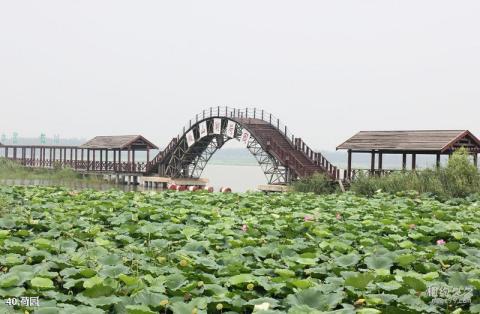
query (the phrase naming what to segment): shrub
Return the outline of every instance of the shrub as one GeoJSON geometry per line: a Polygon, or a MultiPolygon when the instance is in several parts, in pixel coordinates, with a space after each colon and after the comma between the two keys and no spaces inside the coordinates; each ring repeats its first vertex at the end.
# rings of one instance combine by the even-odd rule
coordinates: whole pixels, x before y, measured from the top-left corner
{"type": "Polygon", "coordinates": [[[338,191],[338,189],[335,181],[333,181],[324,174],[317,173],[309,177],[303,178],[293,183],[292,186],[293,191],[300,192],[306,192],[304,193],[312,192],[318,194],[325,194],[334,193],[338,191]]]}
{"type": "Polygon", "coordinates": [[[444,199],[455,197],[465,197],[474,193],[480,193],[480,174],[477,168],[473,165],[469,159],[469,155],[465,149],[460,149],[453,154],[445,168],[432,169],[428,169],[421,171],[409,171],[399,172],[383,177],[375,177],[361,176],[352,182],[351,189],[356,193],[369,196],[380,190],[389,193],[395,193],[403,191],[416,191],[420,193],[430,193],[444,199]]]}

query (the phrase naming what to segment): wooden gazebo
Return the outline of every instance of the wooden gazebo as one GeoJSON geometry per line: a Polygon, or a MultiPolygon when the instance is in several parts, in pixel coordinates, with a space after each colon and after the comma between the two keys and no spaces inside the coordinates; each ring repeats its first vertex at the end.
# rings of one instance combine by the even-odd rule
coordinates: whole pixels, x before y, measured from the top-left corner
{"type": "Polygon", "coordinates": [[[371,166],[370,173],[383,172],[383,155],[388,154],[403,154],[402,167],[405,171],[407,167],[407,155],[411,153],[412,159],[412,170],[416,170],[416,156],[420,154],[436,155],[436,161],[437,167],[440,166],[441,155],[449,155],[459,148],[464,147],[473,157],[474,163],[477,167],[478,157],[480,150],[480,140],[467,130],[416,130],[412,131],[361,131],[337,147],[337,150],[348,150],[347,180],[352,178],[352,157],[353,153],[367,153],[371,154],[371,166]],[[376,155],[378,155],[378,168],[376,165],[376,155]]]}
{"type": "MultiPolygon", "coordinates": [[[[146,151],[147,155],[147,164],[149,161],[150,157],[149,153],[150,149],[158,149],[158,147],[141,135],[122,135],[120,136],[97,136],[80,146],[83,149],[87,149],[87,164],[90,164],[91,156],[93,159],[93,163],[95,166],[95,156],[98,151],[100,154],[100,165],[103,161],[108,162],[109,151],[113,153],[113,165],[122,164],[121,155],[122,157],[122,152],[127,152],[127,165],[135,165],[135,151],[146,151]],[[103,160],[103,153],[105,153],[105,160],[103,160]]],[[[126,169],[131,171],[135,171],[138,169],[126,169]]]]}

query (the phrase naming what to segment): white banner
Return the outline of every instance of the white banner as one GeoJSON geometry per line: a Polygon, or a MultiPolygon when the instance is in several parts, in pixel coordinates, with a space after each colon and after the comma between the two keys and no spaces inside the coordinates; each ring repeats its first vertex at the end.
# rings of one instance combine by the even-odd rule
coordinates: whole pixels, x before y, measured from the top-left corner
{"type": "Polygon", "coordinates": [[[240,141],[241,141],[241,143],[245,145],[246,146],[247,146],[251,135],[250,132],[245,129],[243,129],[240,141]]]}
{"type": "Polygon", "coordinates": [[[221,134],[221,121],[223,121],[219,118],[214,118],[213,121],[213,133],[216,134],[221,134]]]}
{"type": "Polygon", "coordinates": [[[200,138],[202,138],[208,134],[207,127],[207,123],[208,122],[204,121],[200,123],[199,128],[200,138]]]}
{"type": "Polygon", "coordinates": [[[195,139],[194,134],[192,129],[191,131],[189,131],[186,135],[187,143],[189,147],[193,145],[195,143],[195,139]]]}
{"type": "Polygon", "coordinates": [[[229,120],[227,125],[226,134],[228,137],[233,138],[235,137],[235,133],[236,123],[233,121],[229,120]]]}

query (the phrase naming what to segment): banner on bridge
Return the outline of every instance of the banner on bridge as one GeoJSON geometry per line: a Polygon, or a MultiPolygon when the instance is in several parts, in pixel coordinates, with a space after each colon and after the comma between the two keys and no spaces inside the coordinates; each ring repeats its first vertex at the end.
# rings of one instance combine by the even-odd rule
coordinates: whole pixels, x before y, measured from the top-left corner
{"type": "Polygon", "coordinates": [[[235,133],[236,123],[233,121],[229,120],[227,125],[226,134],[228,137],[233,138],[235,137],[235,133]]]}
{"type": "Polygon", "coordinates": [[[223,121],[219,118],[214,118],[213,121],[213,133],[216,134],[221,134],[221,121],[223,121]]]}
{"type": "Polygon", "coordinates": [[[208,134],[207,127],[207,123],[208,122],[204,121],[202,123],[201,121],[199,128],[200,138],[202,138],[208,134]]]}
{"type": "Polygon", "coordinates": [[[242,141],[240,142],[246,146],[248,145],[249,140],[251,136],[250,132],[248,130],[244,129],[243,129],[240,141],[242,141]]]}
{"type": "Polygon", "coordinates": [[[195,139],[194,134],[192,129],[191,131],[189,131],[186,135],[186,136],[188,147],[192,146],[195,142],[195,139]]]}

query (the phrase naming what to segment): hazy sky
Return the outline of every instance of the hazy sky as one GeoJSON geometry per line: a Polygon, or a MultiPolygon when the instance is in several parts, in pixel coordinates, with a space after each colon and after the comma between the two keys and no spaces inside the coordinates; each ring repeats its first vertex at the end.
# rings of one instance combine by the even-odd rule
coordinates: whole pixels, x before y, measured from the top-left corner
{"type": "Polygon", "coordinates": [[[395,129],[469,129],[480,136],[480,1],[405,0],[351,1],[218,0],[166,1],[66,1],[26,1],[0,0],[0,133],[18,132],[20,136],[38,136],[43,131],[49,136],[57,133],[64,137],[91,137],[95,135],[142,134],[163,147],[195,113],[215,105],[257,106],[273,113],[283,120],[295,134],[304,138],[313,148],[332,149],[358,130],[395,129]]]}

